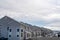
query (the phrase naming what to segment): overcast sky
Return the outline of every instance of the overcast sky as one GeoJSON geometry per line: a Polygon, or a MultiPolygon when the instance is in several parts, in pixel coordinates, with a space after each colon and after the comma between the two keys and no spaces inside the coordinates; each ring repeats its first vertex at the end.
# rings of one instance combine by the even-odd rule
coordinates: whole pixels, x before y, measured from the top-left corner
{"type": "Polygon", "coordinates": [[[21,21],[34,25],[40,26],[43,27],[41,26],[54,30],[60,30],[60,0],[0,0],[0,18],[6,15],[13,18],[14,19],[20,22],[21,21]]]}

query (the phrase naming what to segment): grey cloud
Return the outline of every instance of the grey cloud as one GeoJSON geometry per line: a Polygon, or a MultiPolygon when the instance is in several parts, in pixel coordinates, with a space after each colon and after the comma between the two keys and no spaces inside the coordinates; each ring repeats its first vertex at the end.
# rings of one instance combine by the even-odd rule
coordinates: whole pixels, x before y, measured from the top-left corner
{"type": "MultiPolygon", "coordinates": [[[[15,19],[19,20],[19,21],[22,20],[22,21],[25,21],[29,23],[33,23],[34,22],[36,25],[39,24],[40,25],[41,24],[41,25],[46,25],[47,26],[47,23],[48,25],[53,25],[54,26],[55,25],[56,26],[56,22],[57,22],[57,24],[60,24],[60,5],[57,5],[57,4],[60,4],[60,3],[56,3],[57,0],[0,0],[0,16],[2,16],[3,15],[4,16],[4,15],[7,15],[15,19]],[[40,22],[40,24],[38,22],[40,22]],[[13,15],[15,15],[13,16],[13,15]],[[14,18],[15,17],[15,18],[14,18]],[[30,22],[29,21],[30,21],[30,22]],[[42,21],[42,22],[41,22],[42,21]],[[58,23],[59,22],[59,23],[58,23]]],[[[60,2],[59,0],[57,1],[60,2]]],[[[58,27],[59,25],[57,25],[58,27]]]]}

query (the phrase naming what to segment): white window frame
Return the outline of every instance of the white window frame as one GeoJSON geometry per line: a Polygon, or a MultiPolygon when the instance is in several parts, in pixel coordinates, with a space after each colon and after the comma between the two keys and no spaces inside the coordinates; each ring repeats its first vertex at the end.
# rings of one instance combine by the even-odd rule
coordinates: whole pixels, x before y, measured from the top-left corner
{"type": "Polygon", "coordinates": [[[20,35],[22,33],[23,33],[23,37],[19,36],[22,38],[24,37],[24,29],[23,28],[20,28],[20,35]],[[21,32],[22,29],[23,29],[23,32],[21,32]]]}

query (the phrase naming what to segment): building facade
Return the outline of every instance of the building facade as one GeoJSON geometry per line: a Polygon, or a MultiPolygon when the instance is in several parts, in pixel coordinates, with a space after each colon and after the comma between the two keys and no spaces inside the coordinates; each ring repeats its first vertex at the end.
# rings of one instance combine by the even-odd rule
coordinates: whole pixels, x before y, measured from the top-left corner
{"type": "Polygon", "coordinates": [[[6,16],[0,19],[0,38],[7,38],[9,40],[22,40],[30,38],[33,38],[37,36],[38,37],[42,36],[41,35],[41,30],[37,27],[32,27],[32,25],[25,24],[21,22],[22,23],[20,23],[9,17],[6,16]]]}

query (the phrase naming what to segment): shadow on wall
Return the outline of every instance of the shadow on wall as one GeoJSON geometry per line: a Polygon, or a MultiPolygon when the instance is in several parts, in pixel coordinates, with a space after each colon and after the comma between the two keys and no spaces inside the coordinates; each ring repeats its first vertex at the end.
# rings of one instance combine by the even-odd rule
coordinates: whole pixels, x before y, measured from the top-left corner
{"type": "Polygon", "coordinates": [[[2,37],[1,39],[0,37],[0,40],[8,40],[8,38],[6,38],[2,37]]]}

